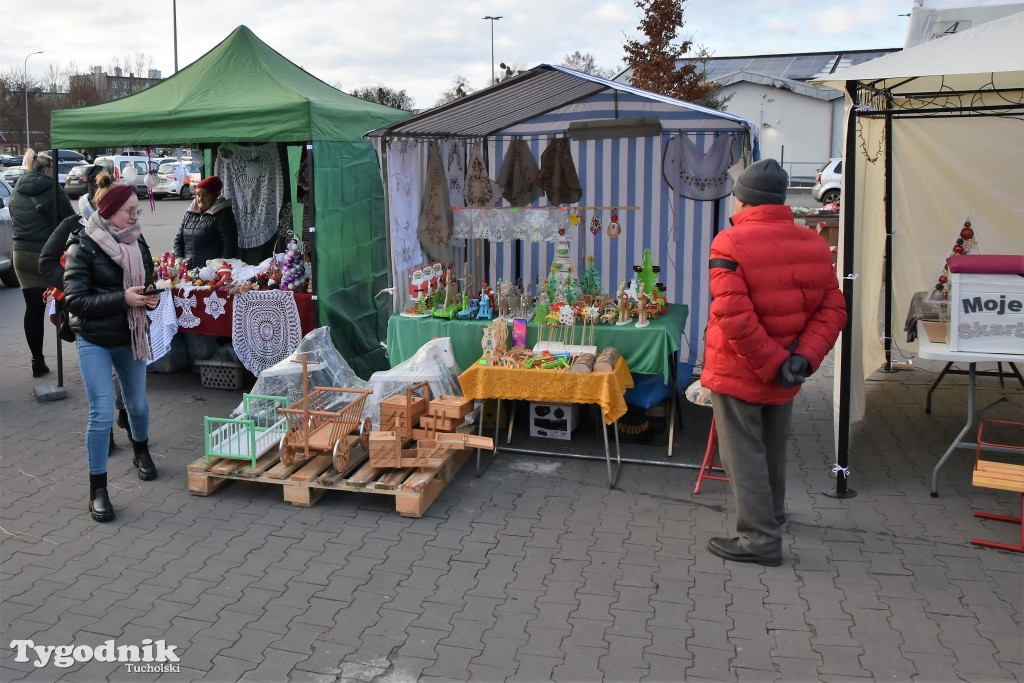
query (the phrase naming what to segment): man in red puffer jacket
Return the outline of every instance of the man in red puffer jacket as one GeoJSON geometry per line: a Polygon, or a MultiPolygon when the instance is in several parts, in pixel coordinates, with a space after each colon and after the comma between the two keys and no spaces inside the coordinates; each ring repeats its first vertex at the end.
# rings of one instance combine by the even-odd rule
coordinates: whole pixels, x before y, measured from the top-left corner
{"type": "Polygon", "coordinates": [[[733,226],[716,236],[711,246],[709,269],[711,302],[701,383],[713,392],[712,402],[718,435],[720,456],[735,498],[737,538],[711,538],[707,549],[728,560],[774,566],[782,563],[781,525],[785,520],[785,481],[786,447],[790,432],[793,399],[807,376],[814,372],[835,343],[846,321],[845,299],[838,286],[827,243],[811,229],[795,225],[791,208],[784,205],[789,177],[776,160],[768,159],[751,164],[739,177],[734,188],[737,211],[731,220],[733,226]]]}

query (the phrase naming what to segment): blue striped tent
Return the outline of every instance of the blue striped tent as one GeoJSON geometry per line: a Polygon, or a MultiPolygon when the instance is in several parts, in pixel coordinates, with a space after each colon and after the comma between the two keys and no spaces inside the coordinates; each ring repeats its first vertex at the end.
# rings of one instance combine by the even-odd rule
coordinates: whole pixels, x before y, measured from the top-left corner
{"type": "MultiPolygon", "coordinates": [[[[717,135],[735,135],[749,161],[757,158],[757,127],[742,118],[561,67],[541,65],[521,75],[457,101],[368,134],[378,141],[380,151],[402,137],[421,140],[454,138],[484,142],[490,177],[496,179],[507,148],[517,137],[527,141],[537,162],[553,137],[567,135],[584,194],[578,205],[592,207],[637,207],[617,212],[622,234],[613,240],[605,230],[593,236],[587,225],[595,214],[606,229],[613,210],[584,211],[584,222],[568,234],[578,273],[586,264],[585,257],[593,254],[605,291],[613,293],[620,282],[632,278],[634,265],[640,265],[645,248],[651,250],[652,262],[661,267],[660,279],[666,286],[669,303],[686,303],[690,310],[679,361],[693,367],[701,357],[709,301],[707,259],[711,238],[728,222],[726,200],[696,201],[680,197],[665,181],[661,165],[666,143],[674,135],[685,135],[701,149],[707,151],[717,135]],[[573,122],[654,117],[661,123],[661,133],[642,137],[573,138],[569,128],[573,122]]],[[[487,282],[517,278],[530,285],[545,278],[555,253],[551,242],[459,240],[456,263],[469,262],[473,273],[485,272],[487,282]]],[[[404,304],[402,293],[410,271],[393,256],[392,277],[396,287],[396,311],[404,304]]],[[[421,145],[421,165],[425,166],[427,145],[421,145]]],[[[533,206],[547,206],[544,196],[533,206]]]]}

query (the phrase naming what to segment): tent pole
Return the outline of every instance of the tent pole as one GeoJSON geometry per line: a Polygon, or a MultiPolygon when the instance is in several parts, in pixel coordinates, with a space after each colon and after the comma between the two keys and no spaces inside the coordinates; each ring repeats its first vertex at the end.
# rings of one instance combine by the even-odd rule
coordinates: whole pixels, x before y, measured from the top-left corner
{"type": "Polygon", "coordinates": [[[320,323],[318,288],[318,264],[316,244],[317,240],[316,230],[317,218],[315,184],[315,172],[316,160],[313,154],[313,146],[311,141],[304,145],[311,161],[309,165],[309,175],[308,179],[309,189],[307,200],[313,208],[312,224],[309,229],[310,247],[310,263],[312,275],[312,285],[314,326],[319,327],[320,323]]]}
{"type": "MultiPolygon", "coordinates": [[[[854,280],[852,276],[855,264],[854,257],[854,224],[855,186],[854,182],[857,153],[857,129],[858,123],[855,107],[851,106],[848,116],[845,145],[845,158],[843,166],[842,236],[843,240],[843,261],[840,276],[848,317],[842,333],[842,342],[840,350],[840,382],[839,411],[837,431],[837,461],[835,490],[826,489],[823,493],[836,498],[847,498],[855,496],[855,492],[847,488],[850,435],[850,415],[853,332],[854,302],[854,280]]],[[[856,81],[846,81],[846,91],[852,103],[856,105],[856,81]]]]}
{"type": "Polygon", "coordinates": [[[885,359],[884,372],[893,372],[892,363],[892,280],[893,272],[892,267],[893,257],[892,194],[892,127],[893,121],[892,114],[888,113],[884,120],[885,154],[884,167],[885,171],[884,188],[885,192],[884,217],[886,234],[884,252],[884,346],[885,359]]]}

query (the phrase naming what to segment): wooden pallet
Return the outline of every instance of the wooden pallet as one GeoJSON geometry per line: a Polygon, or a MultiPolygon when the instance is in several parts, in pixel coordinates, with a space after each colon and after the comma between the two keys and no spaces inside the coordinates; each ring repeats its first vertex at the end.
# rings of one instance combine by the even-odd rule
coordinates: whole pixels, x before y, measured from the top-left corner
{"type": "Polygon", "coordinates": [[[187,470],[189,492],[195,495],[206,496],[232,480],[256,482],[281,486],[284,500],[296,506],[310,507],[328,491],[346,491],[394,496],[397,513],[407,517],[420,517],[470,457],[471,449],[450,450],[442,463],[434,467],[420,468],[375,468],[369,464],[366,452],[359,449],[355,451],[345,472],[338,472],[333,468],[331,455],[319,455],[306,461],[283,465],[276,449],[258,459],[255,467],[244,461],[220,458],[207,463],[203,457],[188,465],[187,470]]]}

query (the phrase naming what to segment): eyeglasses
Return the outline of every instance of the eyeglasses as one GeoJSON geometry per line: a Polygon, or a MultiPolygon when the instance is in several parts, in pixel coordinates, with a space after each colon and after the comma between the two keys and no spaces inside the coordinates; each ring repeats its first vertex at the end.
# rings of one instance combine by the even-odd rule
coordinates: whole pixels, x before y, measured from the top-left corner
{"type": "Polygon", "coordinates": [[[137,218],[141,217],[142,213],[141,208],[137,208],[132,210],[122,209],[122,212],[126,213],[130,218],[137,218]]]}

